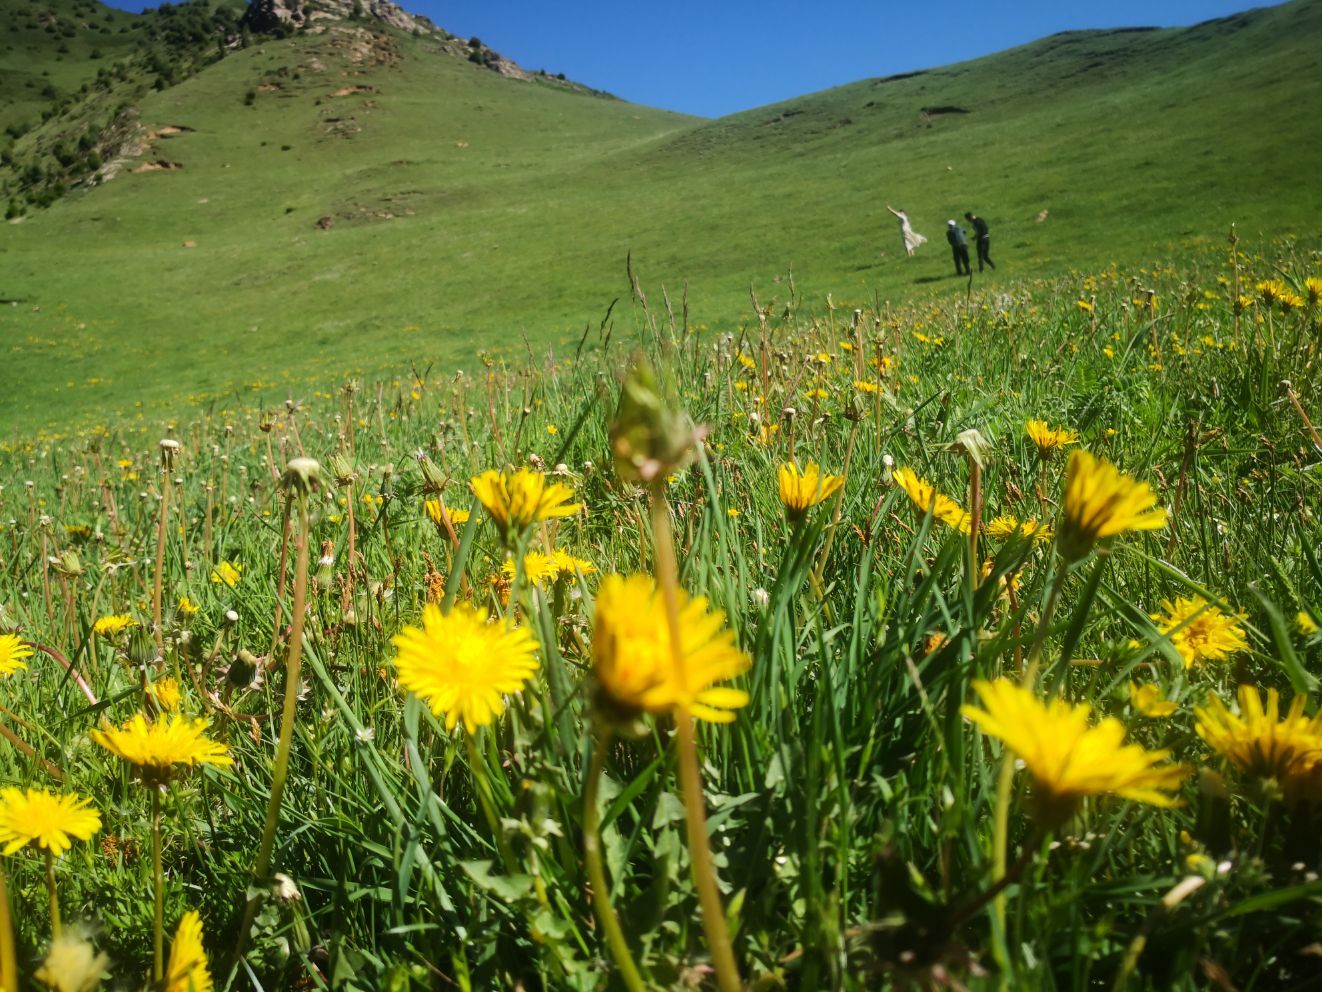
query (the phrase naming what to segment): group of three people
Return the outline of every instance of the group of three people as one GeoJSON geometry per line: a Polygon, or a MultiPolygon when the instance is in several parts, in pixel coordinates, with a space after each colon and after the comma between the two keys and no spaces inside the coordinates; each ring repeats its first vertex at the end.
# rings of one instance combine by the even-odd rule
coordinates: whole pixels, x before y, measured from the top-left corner
{"type": "MultiPolygon", "coordinates": [[[[966,232],[952,218],[947,225],[947,240],[951,247],[957,275],[971,274],[971,270],[966,232]]],[[[984,271],[984,265],[996,269],[989,255],[990,240],[988,222],[969,211],[964,215],[974,230],[980,272],[984,271]]],[[[924,236],[913,230],[908,217],[902,208],[898,210],[887,205],[887,209],[899,219],[902,242],[908,256],[912,256],[915,249],[927,240],[924,236]]]]}

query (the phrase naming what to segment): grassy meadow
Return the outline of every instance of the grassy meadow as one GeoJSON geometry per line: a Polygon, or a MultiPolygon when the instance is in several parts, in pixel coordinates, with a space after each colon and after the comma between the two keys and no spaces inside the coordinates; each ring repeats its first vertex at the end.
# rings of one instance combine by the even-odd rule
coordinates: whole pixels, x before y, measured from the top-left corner
{"type": "Polygon", "coordinates": [[[0,450],[0,685],[0,781],[89,799],[94,809],[46,814],[75,825],[67,853],[49,858],[16,791],[0,792],[0,837],[10,916],[0,916],[0,982],[26,989],[109,971],[106,987],[314,989],[1303,989],[1316,987],[1322,772],[1319,370],[1322,269],[1317,251],[1285,240],[1261,254],[1222,244],[1169,263],[1016,281],[891,307],[842,289],[825,310],[780,297],[734,333],[702,333],[667,315],[645,271],[613,334],[593,326],[581,351],[491,357],[469,373],[402,367],[394,378],[331,380],[284,406],[231,400],[174,421],[124,419],[0,450]],[[512,488],[549,486],[521,517],[483,473],[519,468],[512,488]],[[144,754],[152,728],[183,727],[167,749],[144,754]],[[638,377],[634,340],[660,374],[655,389],[638,377]],[[45,964],[58,909],[64,956],[45,964]],[[829,477],[798,487],[783,465],[829,477]],[[138,738],[105,736],[141,713],[138,738]]]}
{"type": "MultiPolygon", "coordinates": [[[[425,354],[440,367],[479,367],[474,353],[568,352],[627,290],[625,257],[680,309],[682,298],[715,329],[736,332],[752,286],[762,301],[784,307],[792,286],[801,299],[944,300],[958,289],[941,235],[946,220],[971,208],[990,220],[998,269],[986,282],[1008,289],[1017,278],[1192,257],[1221,243],[1233,222],[1247,242],[1306,231],[1319,209],[1314,136],[1322,4],[1302,0],[1187,29],[1068,33],[975,61],[893,79],[874,79],[710,122],[496,74],[437,51],[435,41],[362,27],[257,43],[136,104],[144,132],[190,128],[155,140],[113,180],[0,228],[0,337],[11,376],[43,386],[0,394],[0,423],[21,431],[87,425],[140,403],[144,416],[160,415],[181,395],[200,408],[246,396],[280,400],[348,369],[385,374],[425,354]],[[905,208],[931,243],[905,260],[887,204],[905,208]],[[156,161],[179,169],[132,172],[156,161]]],[[[54,136],[42,130],[14,144],[19,160],[54,136]]]]}

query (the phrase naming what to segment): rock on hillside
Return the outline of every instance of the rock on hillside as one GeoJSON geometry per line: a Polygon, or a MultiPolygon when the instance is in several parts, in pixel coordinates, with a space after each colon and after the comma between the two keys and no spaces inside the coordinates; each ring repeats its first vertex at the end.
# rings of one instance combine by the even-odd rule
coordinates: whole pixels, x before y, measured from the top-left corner
{"type": "Polygon", "coordinates": [[[352,21],[378,22],[400,30],[432,37],[451,55],[466,58],[506,77],[528,80],[532,78],[531,74],[515,63],[483,45],[460,41],[426,17],[412,14],[388,0],[264,0],[252,0],[244,15],[242,23],[255,33],[268,34],[296,30],[318,33],[339,22],[352,21]]]}

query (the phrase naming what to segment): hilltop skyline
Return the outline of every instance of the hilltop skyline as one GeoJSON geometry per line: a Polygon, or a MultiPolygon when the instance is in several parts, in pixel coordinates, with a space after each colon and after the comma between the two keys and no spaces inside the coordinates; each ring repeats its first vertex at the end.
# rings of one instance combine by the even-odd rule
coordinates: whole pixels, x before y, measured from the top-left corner
{"type": "MultiPolygon", "coordinates": [[[[1242,0],[1166,0],[1158,5],[1129,0],[1105,4],[1057,5],[1046,0],[993,4],[959,0],[947,5],[887,9],[866,0],[848,0],[812,9],[780,0],[758,5],[745,0],[719,5],[680,0],[664,7],[620,7],[597,0],[561,7],[525,2],[497,4],[472,1],[406,0],[401,5],[463,38],[476,37],[528,69],[545,69],[635,103],[705,117],[718,117],[867,78],[930,68],[987,55],[1064,30],[1184,26],[1262,6],[1242,0]]],[[[111,5],[134,12],[155,5],[135,0],[112,0],[111,5]]]]}

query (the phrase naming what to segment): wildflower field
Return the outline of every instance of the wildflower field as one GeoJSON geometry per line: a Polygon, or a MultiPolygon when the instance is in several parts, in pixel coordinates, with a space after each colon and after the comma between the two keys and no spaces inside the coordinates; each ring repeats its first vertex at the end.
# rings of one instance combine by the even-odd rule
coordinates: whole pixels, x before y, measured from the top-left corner
{"type": "Polygon", "coordinates": [[[894,307],[863,301],[758,300],[737,334],[700,333],[633,285],[634,335],[589,332],[575,350],[469,372],[338,383],[274,409],[216,407],[155,428],[110,425],[5,444],[0,471],[0,989],[251,989],[1306,989],[1322,976],[1322,717],[1318,711],[1322,613],[1321,254],[1289,241],[1252,254],[1227,247],[1174,265],[1107,271],[894,307]]]}

